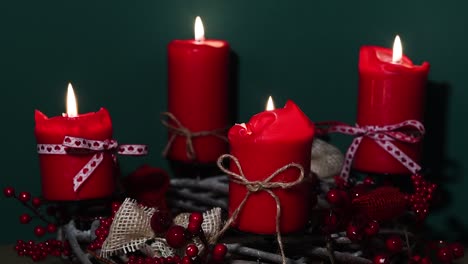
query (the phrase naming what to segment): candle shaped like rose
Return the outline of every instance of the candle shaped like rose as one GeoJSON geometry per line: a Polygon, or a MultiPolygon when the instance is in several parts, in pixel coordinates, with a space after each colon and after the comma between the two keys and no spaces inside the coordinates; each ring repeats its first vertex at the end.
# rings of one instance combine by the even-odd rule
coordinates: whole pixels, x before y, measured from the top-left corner
{"type": "MultiPolygon", "coordinates": [[[[304,170],[304,174],[308,176],[311,158],[311,147],[315,130],[313,124],[294,102],[288,101],[284,108],[274,110],[271,102],[266,111],[254,115],[248,123],[235,125],[228,131],[228,136],[231,147],[231,153],[239,162],[240,167],[247,181],[252,182],[263,182],[282,167],[292,163],[300,165],[304,170]]],[[[279,204],[281,211],[279,223],[276,218],[277,204],[270,194],[266,190],[251,193],[242,208],[233,225],[240,230],[260,234],[276,234],[276,225],[278,224],[282,233],[286,233],[298,231],[304,227],[308,219],[310,208],[311,186],[304,181],[300,183],[287,189],[277,188],[270,189],[279,199],[279,204]]],[[[229,211],[230,215],[237,209],[248,193],[247,186],[231,181],[229,185],[229,211]]],[[[296,169],[290,168],[273,177],[269,183],[290,183],[296,181],[301,173],[296,169]]],[[[239,174],[239,167],[232,161],[229,170],[239,174]]]]}
{"type": "Polygon", "coordinates": [[[49,118],[41,112],[37,110],[35,112],[35,134],[38,145],[41,178],[42,182],[42,194],[46,200],[63,201],[68,201],[88,199],[101,198],[111,195],[115,189],[114,176],[114,166],[112,157],[109,152],[102,152],[99,157],[102,158],[99,164],[94,163],[89,165],[97,165],[92,174],[81,185],[76,191],[74,188],[74,180],[76,175],[85,168],[95,154],[84,151],[80,153],[67,153],[70,149],[61,146],[66,137],[70,137],[83,138],[98,141],[108,140],[112,138],[112,128],[111,119],[108,111],[103,108],[96,112],[83,114],[78,114],[74,93],[71,84],[69,84],[67,98],[67,114],[49,118]]]}
{"type": "MultiPolygon", "coordinates": [[[[425,93],[429,65],[426,61],[421,65],[414,65],[410,59],[403,55],[401,43],[398,35],[395,40],[393,51],[386,48],[371,46],[361,47],[359,59],[359,87],[357,117],[357,125],[362,126],[387,126],[410,120],[416,120],[422,122],[425,93]]],[[[358,148],[353,161],[353,168],[359,171],[386,174],[405,174],[409,173],[408,169],[392,156],[372,139],[364,137],[358,148]]],[[[415,162],[419,162],[421,144],[392,141],[398,148],[415,162]]]]}
{"type": "Polygon", "coordinates": [[[175,40],[169,43],[168,48],[168,113],[171,117],[168,121],[173,129],[169,129],[169,143],[166,153],[166,157],[172,160],[184,162],[214,163],[221,154],[228,152],[228,143],[223,138],[230,123],[229,116],[228,88],[229,84],[229,56],[230,50],[229,45],[226,41],[205,39],[203,26],[198,16],[195,25],[195,40],[175,40]]]}

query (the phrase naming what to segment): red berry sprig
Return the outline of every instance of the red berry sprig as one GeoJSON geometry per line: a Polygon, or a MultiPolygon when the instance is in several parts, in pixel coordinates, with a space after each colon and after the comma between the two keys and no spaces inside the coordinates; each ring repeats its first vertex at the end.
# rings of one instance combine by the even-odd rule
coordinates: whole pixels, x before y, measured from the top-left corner
{"type": "Polygon", "coordinates": [[[30,257],[34,261],[40,261],[45,259],[48,255],[57,256],[71,256],[71,250],[69,245],[67,242],[63,243],[58,240],[48,240],[44,242],[35,243],[34,241],[30,241],[26,242],[22,240],[18,240],[15,246],[15,250],[19,256],[23,256],[30,257]]]}
{"type": "Polygon", "coordinates": [[[409,203],[410,207],[414,212],[418,220],[423,220],[427,217],[429,208],[429,204],[433,197],[433,193],[437,187],[437,185],[425,181],[423,177],[419,174],[411,175],[411,180],[413,184],[415,193],[406,197],[408,203],[409,203]]]}

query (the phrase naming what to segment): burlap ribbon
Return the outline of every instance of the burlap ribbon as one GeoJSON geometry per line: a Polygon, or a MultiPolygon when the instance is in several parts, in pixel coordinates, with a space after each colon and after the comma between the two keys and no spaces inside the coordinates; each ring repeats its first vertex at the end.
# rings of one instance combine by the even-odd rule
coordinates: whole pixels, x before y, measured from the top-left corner
{"type": "Polygon", "coordinates": [[[169,140],[163,151],[163,156],[167,157],[173,143],[177,136],[181,136],[186,138],[186,154],[189,160],[193,161],[197,158],[195,149],[193,143],[193,138],[198,137],[213,136],[222,140],[227,141],[227,139],[225,135],[226,129],[224,128],[207,131],[202,131],[192,132],[179,121],[172,113],[168,112],[163,112],[161,115],[161,121],[164,126],[168,128],[171,133],[169,140]],[[169,120],[167,122],[166,118],[169,120]],[[172,126],[171,122],[174,124],[172,126]]]}
{"type": "Polygon", "coordinates": [[[416,173],[420,171],[421,167],[405,153],[394,144],[391,142],[396,141],[413,144],[420,141],[425,132],[425,129],[422,123],[416,120],[409,120],[396,124],[381,126],[352,126],[339,122],[322,122],[316,123],[318,130],[318,134],[339,133],[356,136],[355,137],[345,155],[345,161],[340,174],[343,179],[348,180],[352,162],[355,154],[363,138],[366,137],[373,140],[385,151],[397,160],[411,172],[416,173]],[[400,131],[404,128],[408,128],[412,130],[411,133],[400,131]]]}
{"type": "Polygon", "coordinates": [[[224,154],[219,157],[217,163],[218,167],[225,173],[232,177],[230,181],[245,186],[248,192],[240,204],[232,213],[230,217],[218,234],[211,239],[209,243],[215,243],[220,236],[228,229],[237,218],[252,193],[257,193],[263,191],[268,193],[274,200],[276,204],[276,232],[277,240],[280,250],[283,264],[286,264],[286,258],[282,241],[280,228],[281,208],[281,204],[279,198],[273,191],[273,189],[286,189],[291,188],[299,184],[303,181],[305,176],[303,167],[299,164],[295,163],[290,163],[278,169],[265,179],[261,181],[249,181],[245,176],[239,161],[235,156],[228,154],[224,154]],[[271,182],[276,176],[291,168],[295,168],[299,170],[300,174],[296,180],[291,182],[271,182]],[[240,173],[236,173],[224,167],[223,162],[226,158],[232,160],[240,173]]]}
{"type": "Polygon", "coordinates": [[[88,178],[92,175],[94,171],[101,163],[104,157],[103,152],[108,151],[122,155],[142,156],[148,154],[148,147],[145,145],[138,145],[134,144],[130,145],[119,145],[114,139],[104,140],[94,140],[68,136],[65,136],[62,144],[37,144],[37,152],[40,154],[71,155],[89,153],[95,153],[86,165],[84,165],[73,178],[74,190],[76,192],[88,178]]]}
{"type": "MultiPolygon", "coordinates": [[[[121,253],[133,252],[139,250],[152,257],[166,257],[173,256],[177,254],[183,256],[185,253],[185,247],[177,250],[170,247],[167,243],[163,234],[155,234],[151,227],[151,217],[158,209],[139,205],[134,199],[126,198],[115,215],[108,236],[103,244],[100,254],[101,257],[107,257],[121,253]],[[147,244],[148,241],[153,241],[150,245],[147,244]]],[[[221,226],[221,208],[214,208],[203,213],[203,219],[202,228],[207,238],[210,238],[218,232],[221,226]]],[[[174,219],[174,224],[180,225],[186,228],[189,222],[189,213],[178,214],[174,219]]],[[[190,242],[196,244],[200,251],[204,250],[200,240],[194,239],[190,242]]]]}

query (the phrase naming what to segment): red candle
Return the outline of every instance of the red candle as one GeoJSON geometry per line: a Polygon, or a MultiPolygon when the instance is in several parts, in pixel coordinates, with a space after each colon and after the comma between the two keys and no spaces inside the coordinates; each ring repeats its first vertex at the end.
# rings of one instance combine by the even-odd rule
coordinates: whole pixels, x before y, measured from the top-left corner
{"type": "MultiPolygon", "coordinates": [[[[429,69],[429,65],[426,61],[421,65],[414,65],[410,59],[402,55],[401,44],[397,35],[394,46],[394,51],[385,48],[372,46],[361,47],[359,61],[359,87],[357,117],[357,125],[362,126],[382,126],[395,124],[408,120],[417,120],[422,122],[426,82],[429,69]]],[[[410,172],[401,163],[380,147],[376,142],[371,139],[364,137],[354,157],[353,168],[359,171],[386,174],[406,174],[410,172]]],[[[420,144],[411,144],[394,141],[394,144],[416,162],[420,161],[420,144]]]]}
{"type": "MultiPolygon", "coordinates": [[[[198,17],[195,28],[195,40],[175,40],[169,43],[168,48],[168,110],[180,121],[181,125],[192,132],[209,131],[217,131],[225,135],[222,130],[228,128],[229,124],[228,94],[229,76],[229,55],[230,51],[229,44],[222,40],[210,40],[204,39],[203,26],[198,17]]],[[[195,156],[193,160],[187,153],[187,137],[178,135],[172,143],[167,154],[169,159],[185,162],[214,163],[220,155],[228,152],[228,145],[226,141],[212,135],[192,137],[195,156]]],[[[172,137],[174,131],[169,131],[169,136],[172,137]]]]}
{"type": "MultiPolygon", "coordinates": [[[[301,164],[307,176],[310,170],[311,147],[315,130],[313,124],[294,102],[288,101],[284,108],[264,111],[253,116],[248,123],[234,125],[227,134],[231,147],[231,154],[239,160],[245,178],[249,181],[263,181],[276,171],[287,164],[294,163],[301,164]]],[[[261,234],[276,234],[276,202],[266,191],[260,191],[250,195],[234,223],[234,227],[243,231],[261,234]]],[[[282,233],[294,232],[303,228],[307,222],[310,209],[311,185],[303,182],[289,189],[271,189],[279,197],[281,209],[280,228],[282,233]]],[[[231,181],[229,187],[229,213],[232,214],[246,196],[247,190],[245,186],[231,181]]],[[[275,177],[271,182],[292,182],[299,178],[299,171],[295,169],[288,169],[275,177]]],[[[231,163],[230,170],[239,174],[238,167],[231,163]]]]}
{"type": "MultiPolygon", "coordinates": [[[[96,168],[90,177],[82,184],[78,190],[74,191],[73,177],[90,161],[95,153],[79,154],[40,154],[39,157],[43,196],[47,200],[52,200],[67,201],[100,198],[108,196],[112,194],[115,188],[114,176],[113,172],[114,168],[113,160],[109,152],[103,152],[103,160],[96,168]]],[[[69,103],[67,101],[67,114],[60,116],[49,118],[41,112],[37,110],[35,112],[35,133],[37,144],[50,144],[59,145],[63,143],[65,136],[69,136],[97,140],[104,140],[112,138],[112,128],[111,119],[109,113],[106,109],[102,108],[97,112],[77,115],[77,108],[69,109],[74,107],[69,105],[75,103],[71,85],[69,85],[69,103]]]]}

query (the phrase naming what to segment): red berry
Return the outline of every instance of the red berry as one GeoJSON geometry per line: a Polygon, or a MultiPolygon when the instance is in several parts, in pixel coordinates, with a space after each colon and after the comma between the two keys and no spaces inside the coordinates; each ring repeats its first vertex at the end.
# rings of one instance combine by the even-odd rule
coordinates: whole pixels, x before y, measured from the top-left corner
{"type": "Polygon", "coordinates": [[[374,256],[373,261],[374,264],[385,264],[390,263],[389,258],[386,254],[378,254],[374,256]]]}
{"type": "Polygon", "coordinates": [[[191,258],[187,256],[184,256],[181,261],[180,263],[183,264],[192,264],[193,262],[191,258]]]}
{"type": "Polygon", "coordinates": [[[189,223],[194,223],[199,225],[200,226],[202,225],[203,221],[203,217],[202,213],[198,212],[193,212],[192,214],[191,212],[189,219],[189,223]]]}
{"type": "Polygon", "coordinates": [[[57,228],[55,224],[51,223],[49,223],[46,228],[47,228],[47,232],[51,233],[55,233],[57,230],[57,228]]]}
{"type": "Polygon", "coordinates": [[[15,189],[12,187],[8,187],[4,188],[4,196],[8,198],[13,197],[15,194],[15,189]]]}
{"type": "Polygon", "coordinates": [[[201,229],[201,227],[198,223],[190,222],[189,223],[187,227],[187,232],[188,230],[191,234],[195,235],[199,233],[201,229]]]}
{"type": "Polygon", "coordinates": [[[392,236],[388,238],[387,237],[385,244],[386,242],[386,248],[392,253],[397,253],[401,251],[403,247],[403,243],[402,239],[398,236],[392,236]]]}
{"type": "Polygon", "coordinates": [[[175,226],[170,227],[167,232],[166,235],[166,241],[168,244],[170,246],[177,249],[177,248],[181,248],[186,242],[185,233],[185,229],[181,226],[177,225],[173,225],[175,226]]]}
{"type": "Polygon", "coordinates": [[[168,212],[166,211],[157,211],[152,215],[150,223],[152,230],[156,233],[162,233],[166,231],[169,227],[171,220],[168,212]]]}
{"type": "Polygon", "coordinates": [[[352,241],[356,241],[361,239],[362,237],[361,230],[356,226],[352,224],[349,224],[346,231],[347,237],[352,241]]]}
{"type": "Polygon", "coordinates": [[[419,263],[420,264],[432,264],[432,260],[431,262],[430,258],[426,257],[424,259],[423,257],[419,263]]]}
{"type": "Polygon", "coordinates": [[[212,256],[213,259],[218,262],[223,261],[224,258],[227,252],[227,248],[225,244],[221,244],[220,242],[220,244],[216,244],[213,249],[212,256]]]}
{"type": "Polygon", "coordinates": [[[34,229],[34,234],[39,237],[43,236],[46,232],[46,229],[44,227],[40,226],[36,226],[34,229]]]}
{"type": "Polygon", "coordinates": [[[324,223],[324,228],[325,232],[330,233],[335,232],[338,227],[338,218],[336,214],[331,211],[326,216],[325,214],[324,223]]]}
{"type": "Polygon", "coordinates": [[[437,253],[437,257],[440,262],[445,263],[449,263],[451,262],[453,258],[451,250],[449,247],[443,247],[439,249],[438,249],[437,253]]]}
{"type": "Polygon", "coordinates": [[[372,236],[378,233],[379,229],[379,223],[377,221],[373,220],[369,222],[368,222],[365,228],[364,227],[364,231],[367,236],[372,236]]]}
{"type": "Polygon", "coordinates": [[[363,183],[364,184],[368,186],[374,185],[375,181],[374,183],[374,179],[370,176],[368,176],[364,178],[363,183]]]}
{"type": "Polygon", "coordinates": [[[32,195],[28,192],[20,192],[19,196],[18,197],[19,200],[23,202],[28,202],[30,200],[31,196],[32,195]]]}
{"type": "Polygon", "coordinates": [[[340,191],[335,189],[332,189],[327,192],[326,198],[329,204],[336,206],[341,204],[343,201],[342,196],[340,191]]]}
{"type": "Polygon", "coordinates": [[[40,198],[36,197],[35,196],[32,200],[32,205],[37,208],[41,206],[42,202],[40,198]]]}
{"type": "Polygon", "coordinates": [[[351,199],[355,199],[360,197],[367,193],[368,191],[367,186],[363,184],[359,184],[352,188],[350,193],[351,199]]]}
{"type": "Polygon", "coordinates": [[[456,259],[460,258],[464,256],[464,248],[462,244],[458,243],[453,243],[448,247],[450,248],[455,259],[456,259]]]}
{"type": "Polygon", "coordinates": [[[186,247],[186,252],[185,252],[187,256],[192,257],[194,257],[198,255],[198,249],[196,245],[192,244],[191,244],[186,247]]]}
{"type": "Polygon", "coordinates": [[[21,224],[25,224],[29,223],[32,219],[30,215],[26,213],[25,213],[21,215],[20,216],[19,220],[21,224]]]}

